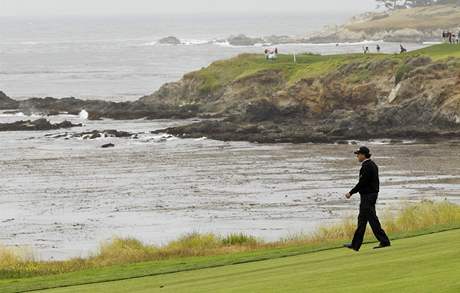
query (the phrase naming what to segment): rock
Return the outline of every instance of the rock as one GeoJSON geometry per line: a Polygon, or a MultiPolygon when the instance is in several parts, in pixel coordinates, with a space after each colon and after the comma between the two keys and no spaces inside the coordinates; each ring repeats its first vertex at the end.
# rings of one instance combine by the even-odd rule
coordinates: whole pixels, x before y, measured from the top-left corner
{"type": "Polygon", "coordinates": [[[282,36],[273,35],[269,36],[263,37],[264,43],[273,44],[289,44],[302,43],[306,43],[309,41],[305,38],[300,38],[289,36],[284,35],[282,36]]]}
{"type": "Polygon", "coordinates": [[[239,34],[241,35],[234,36],[230,36],[227,40],[230,45],[237,46],[255,46],[253,45],[265,43],[264,39],[260,38],[252,38],[247,36],[243,34],[239,34]]]}
{"type": "Polygon", "coordinates": [[[105,138],[109,137],[114,138],[136,138],[136,135],[132,133],[123,131],[113,130],[103,130],[101,131],[97,130],[93,130],[93,131],[78,133],[73,135],[72,137],[76,137],[84,139],[91,139],[89,140],[100,138],[105,138]]]}
{"type": "Polygon", "coordinates": [[[236,140],[276,143],[281,142],[301,143],[306,142],[331,142],[344,143],[350,140],[363,140],[385,138],[397,140],[418,139],[426,140],[434,138],[447,139],[460,132],[460,99],[458,95],[460,88],[460,69],[443,61],[434,62],[429,58],[421,56],[412,58],[394,59],[395,58],[352,61],[326,74],[313,78],[302,79],[294,83],[290,83],[284,80],[282,75],[272,70],[261,70],[229,82],[205,95],[201,95],[198,89],[201,83],[200,74],[193,74],[160,90],[158,94],[145,99],[146,104],[158,99],[175,103],[193,100],[199,112],[205,109],[210,112],[220,111],[228,118],[215,121],[204,121],[185,126],[167,129],[159,131],[186,138],[195,138],[206,137],[223,141],[236,140]]]}
{"type": "Polygon", "coordinates": [[[158,41],[159,44],[176,45],[180,45],[182,42],[177,38],[173,36],[169,36],[164,38],[163,38],[158,41]]]}
{"type": "Polygon", "coordinates": [[[107,143],[109,144],[105,144],[100,147],[102,148],[111,148],[115,147],[115,145],[111,143],[107,143]]]}
{"type": "Polygon", "coordinates": [[[277,107],[272,103],[265,99],[252,103],[250,103],[247,107],[245,116],[249,122],[257,122],[264,121],[272,119],[280,114],[280,111],[278,107],[277,107]]]}
{"type": "Polygon", "coordinates": [[[427,39],[427,38],[424,32],[420,30],[407,28],[403,28],[405,29],[392,30],[392,31],[385,32],[382,36],[383,41],[388,42],[404,42],[417,43],[421,43],[427,39]]]}
{"type": "Polygon", "coordinates": [[[80,127],[83,125],[79,124],[73,124],[68,121],[64,121],[60,123],[53,124],[43,118],[32,121],[28,120],[29,121],[20,121],[12,123],[8,123],[0,124],[0,131],[31,131],[52,130],[65,128],[80,127]]]}
{"type": "Polygon", "coordinates": [[[330,26],[321,31],[310,36],[308,41],[316,43],[343,42],[380,41],[393,42],[404,42],[402,43],[417,42],[442,41],[441,36],[443,31],[459,32],[460,28],[458,21],[454,21],[460,17],[460,5],[453,3],[446,5],[441,5],[437,4],[426,7],[419,7],[407,9],[397,9],[390,11],[371,13],[367,13],[354,17],[348,22],[340,26],[330,26]]]}
{"type": "Polygon", "coordinates": [[[0,110],[5,110],[14,109],[18,108],[19,104],[19,102],[12,99],[7,96],[4,92],[0,91],[0,110]]]}
{"type": "Polygon", "coordinates": [[[197,114],[190,108],[181,108],[157,102],[146,104],[140,100],[132,102],[123,102],[119,103],[96,100],[82,100],[71,97],[69,98],[58,99],[50,97],[44,98],[32,98],[19,102],[18,110],[28,115],[32,114],[55,115],[65,112],[73,115],[88,114],[88,119],[93,120],[98,120],[102,118],[109,118],[117,120],[125,120],[147,118],[153,119],[176,118],[183,119],[195,117],[197,114]]]}

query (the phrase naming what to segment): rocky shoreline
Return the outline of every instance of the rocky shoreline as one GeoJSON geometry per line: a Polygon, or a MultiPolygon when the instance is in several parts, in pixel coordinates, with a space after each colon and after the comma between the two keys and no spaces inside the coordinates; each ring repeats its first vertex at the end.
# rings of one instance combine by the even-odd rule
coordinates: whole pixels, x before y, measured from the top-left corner
{"type": "MultiPolygon", "coordinates": [[[[276,35],[255,37],[242,34],[222,39],[206,42],[206,44],[226,44],[238,47],[261,46],[265,47],[290,44],[339,44],[350,43],[373,42],[415,43],[434,42],[441,42],[442,29],[438,29],[431,31],[425,31],[414,29],[407,29],[385,30],[374,32],[367,32],[359,30],[352,30],[346,26],[338,27],[327,27],[320,31],[315,32],[303,37],[293,36],[276,35]]],[[[186,43],[175,37],[166,37],[157,42],[161,45],[186,45],[186,43]]]]}
{"type": "Polygon", "coordinates": [[[198,124],[172,128],[155,131],[155,133],[168,133],[183,138],[204,138],[225,141],[246,141],[256,143],[326,143],[347,144],[359,141],[379,140],[384,139],[390,143],[402,143],[406,141],[422,143],[434,143],[442,141],[460,140],[460,131],[441,131],[429,130],[425,131],[416,129],[407,129],[400,131],[384,131],[374,133],[370,133],[369,129],[362,133],[345,134],[335,135],[328,135],[322,132],[313,132],[309,127],[304,127],[294,128],[292,124],[279,125],[267,124],[247,124],[243,125],[229,122],[222,123],[218,123],[211,121],[205,121],[198,124]]]}
{"type": "MultiPolygon", "coordinates": [[[[312,44],[335,43],[351,43],[368,41],[381,42],[419,43],[430,42],[441,42],[443,31],[450,31],[456,34],[460,31],[460,24],[458,20],[460,17],[460,6],[453,4],[443,5],[439,4],[426,7],[420,7],[408,9],[401,9],[378,12],[370,12],[361,14],[351,18],[348,22],[341,25],[332,25],[324,27],[322,30],[301,36],[274,35],[266,36],[249,36],[242,34],[232,35],[227,38],[208,42],[211,43],[226,43],[233,46],[248,46],[263,45],[268,46],[284,44],[312,44]]],[[[158,41],[159,44],[179,45],[186,44],[176,37],[172,36],[168,36],[158,41]]]]}
{"type": "Polygon", "coordinates": [[[4,92],[0,91],[0,110],[17,109],[19,106],[19,102],[14,100],[7,96],[4,92]]]}
{"type": "Polygon", "coordinates": [[[460,100],[457,93],[460,92],[460,68],[455,64],[460,64],[460,60],[453,58],[441,61],[434,61],[430,57],[417,55],[398,58],[363,58],[359,60],[347,62],[326,74],[302,79],[290,84],[276,71],[263,70],[249,77],[232,81],[206,95],[200,93],[199,73],[184,77],[181,81],[165,86],[145,101],[159,99],[173,101],[178,99],[183,102],[188,101],[204,111],[217,111],[221,110],[225,119],[217,121],[205,121],[185,126],[166,129],[158,131],[186,138],[195,138],[206,137],[219,140],[246,141],[265,143],[343,143],[347,140],[391,139],[395,141],[405,140],[434,141],[460,139],[460,100]],[[182,96],[184,89],[189,91],[182,96]]]}
{"type": "Polygon", "coordinates": [[[257,121],[250,119],[248,114],[229,118],[222,121],[203,121],[185,126],[169,128],[155,131],[154,133],[167,133],[182,138],[206,138],[224,141],[247,141],[257,143],[330,143],[347,144],[353,141],[364,141],[385,139],[392,143],[400,143],[404,141],[416,141],[422,143],[427,143],[460,139],[460,126],[456,129],[452,128],[425,127],[414,125],[402,127],[402,126],[387,128],[378,121],[369,121],[368,112],[361,115],[342,120],[317,119],[302,117],[293,118],[289,115],[280,115],[264,121],[257,121]]]}
{"type": "Polygon", "coordinates": [[[118,120],[127,120],[144,118],[151,119],[185,119],[195,117],[194,109],[185,107],[183,108],[170,107],[161,103],[155,103],[150,105],[146,105],[140,101],[130,102],[111,102],[99,100],[84,100],[73,98],[64,98],[60,99],[47,97],[45,98],[33,98],[22,101],[18,101],[16,111],[21,112],[27,115],[34,113],[46,115],[57,115],[61,113],[65,113],[77,115],[84,109],[89,113],[89,120],[97,120],[103,118],[108,118],[118,120]]]}
{"type": "MultiPolygon", "coordinates": [[[[430,54],[452,49],[445,44],[405,55],[346,55],[340,56],[300,55],[296,66],[291,66],[290,56],[280,56],[277,64],[265,62],[263,55],[244,54],[229,60],[219,61],[201,70],[187,74],[179,81],[166,84],[150,96],[145,96],[134,102],[118,103],[70,98],[60,99],[50,98],[15,101],[3,94],[0,104],[0,108],[12,108],[19,112],[51,115],[62,113],[78,114],[82,110],[88,111],[89,119],[107,118],[125,120],[145,118],[154,119],[213,118],[189,125],[155,131],[186,138],[208,138],[228,141],[240,140],[264,143],[343,143],[348,140],[363,140],[383,138],[397,140],[416,139],[426,141],[460,139],[460,58],[431,59],[430,54]]],[[[40,123],[23,122],[3,128],[25,130],[52,129],[58,127],[73,127],[73,125],[50,125],[41,120],[40,123]]],[[[100,132],[81,134],[98,137],[100,132]]]]}
{"type": "Polygon", "coordinates": [[[11,123],[0,123],[0,132],[9,131],[40,131],[49,130],[64,129],[76,127],[82,127],[82,124],[74,124],[68,121],[64,121],[59,123],[54,123],[54,124],[43,118],[32,121],[30,120],[24,121],[19,121],[11,123]]]}
{"type": "Polygon", "coordinates": [[[330,26],[321,31],[314,34],[307,39],[314,43],[330,43],[351,42],[374,41],[396,42],[407,43],[441,42],[443,31],[450,31],[455,33],[460,32],[460,24],[458,20],[460,17],[460,6],[454,4],[438,5],[405,9],[399,9],[381,12],[371,12],[353,17],[349,22],[339,26],[330,26]]]}
{"type": "Polygon", "coordinates": [[[83,110],[87,111],[89,115],[88,120],[98,120],[103,118],[107,118],[117,120],[129,120],[146,118],[147,119],[186,119],[200,116],[193,107],[175,107],[169,106],[160,102],[147,105],[139,101],[131,102],[111,102],[99,100],[84,100],[71,97],[59,99],[50,97],[42,98],[32,98],[20,101],[16,101],[8,97],[4,94],[5,99],[0,100],[0,109],[12,114],[18,113],[22,113],[26,115],[36,114],[48,116],[53,116],[61,114],[65,114],[78,115],[83,110]]]}

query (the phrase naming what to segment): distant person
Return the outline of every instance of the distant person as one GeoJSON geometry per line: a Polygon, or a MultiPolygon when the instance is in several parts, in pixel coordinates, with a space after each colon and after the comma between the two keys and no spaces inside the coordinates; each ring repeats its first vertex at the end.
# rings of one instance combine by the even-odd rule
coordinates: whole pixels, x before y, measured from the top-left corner
{"type": "Polygon", "coordinates": [[[272,60],[276,59],[277,58],[277,54],[278,50],[275,48],[276,49],[270,48],[265,50],[266,54],[265,52],[266,59],[271,61],[272,60]]]}
{"type": "Polygon", "coordinates": [[[363,48],[364,54],[370,53],[369,52],[369,46],[368,48],[367,46],[363,48]]]}
{"type": "Polygon", "coordinates": [[[381,48],[379,44],[378,44],[377,43],[376,49],[379,54],[381,50],[381,48]]]}
{"type": "Polygon", "coordinates": [[[452,44],[454,35],[452,32],[447,32],[447,37],[446,35],[447,39],[447,42],[450,44],[452,44]]]}
{"type": "Polygon", "coordinates": [[[379,240],[380,244],[373,249],[385,248],[391,246],[390,241],[382,227],[377,216],[375,206],[378,198],[379,188],[379,175],[378,166],[370,159],[371,157],[370,150],[366,147],[360,147],[355,153],[357,156],[358,160],[362,165],[360,172],[360,176],[358,184],[348,193],[346,194],[346,198],[350,199],[353,194],[360,193],[360,200],[361,198],[358,220],[358,225],[351,244],[344,244],[344,247],[357,251],[359,251],[363,242],[363,241],[368,221],[375,236],[379,240]]]}
{"type": "Polygon", "coordinates": [[[278,48],[275,48],[275,54],[278,55],[278,48]]]}
{"type": "Polygon", "coordinates": [[[407,52],[407,50],[401,43],[400,48],[400,53],[402,54],[407,52]]]}

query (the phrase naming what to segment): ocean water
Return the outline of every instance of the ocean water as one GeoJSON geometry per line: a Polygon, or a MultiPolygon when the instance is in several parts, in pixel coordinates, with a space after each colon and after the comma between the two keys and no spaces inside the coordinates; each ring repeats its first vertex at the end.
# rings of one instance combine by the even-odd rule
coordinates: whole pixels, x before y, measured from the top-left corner
{"type": "MultiPolygon", "coordinates": [[[[73,96],[86,99],[133,100],[153,92],[165,83],[180,79],[183,74],[204,67],[217,60],[231,57],[244,52],[262,52],[263,48],[259,46],[243,47],[233,47],[224,42],[219,42],[231,35],[244,34],[255,37],[275,35],[305,36],[314,31],[319,31],[324,25],[332,25],[345,22],[351,15],[347,14],[323,14],[306,15],[264,15],[212,16],[206,15],[184,16],[144,16],[80,17],[28,18],[6,17],[0,18],[0,89],[12,97],[19,99],[48,96],[59,97],[73,96]],[[176,46],[160,45],[156,41],[167,36],[176,36],[185,44],[176,46]]],[[[287,45],[277,46],[282,53],[293,53],[310,52],[327,54],[349,52],[361,52],[363,44],[343,44],[338,47],[334,44],[307,45],[287,45]]],[[[400,44],[381,44],[384,52],[397,52],[400,44]]],[[[409,49],[419,47],[414,44],[408,44],[409,49]]]]}

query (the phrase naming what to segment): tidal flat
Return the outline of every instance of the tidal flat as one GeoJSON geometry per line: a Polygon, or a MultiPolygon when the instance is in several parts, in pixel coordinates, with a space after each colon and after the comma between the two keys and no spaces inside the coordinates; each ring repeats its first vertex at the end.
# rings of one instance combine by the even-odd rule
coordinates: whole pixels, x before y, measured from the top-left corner
{"type": "MultiPolygon", "coordinates": [[[[225,142],[206,139],[180,139],[167,135],[149,133],[154,130],[187,124],[191,120],[144,120],[124,121],[101,120],[84,122],[84,127],[62,130],[0,133],[0,226],[0,244],[30,247],[42,259],[63,259],[79,256],[86,256],[97,249],[99,243],[114,236],[133,237],[148,243],[161,245],[190,232],[212,232],[223,235],[235,232],[249,234],[268,240],[274,240],[295,234],[311,232],[320,225],[326,225],[356,214],[359,201],[358,195],[348,202],[343,196],[357,181],[359,166],[352,152],[360,143],[369,145],[380,168],[382,185],[378,210],[397,210],[406,202],[425,200],[446,200],[460,204],[458,192],[460,185],[460,143],[449,141],[436,144],[420,144],[409,141],[394,144],[386,141],[354,142],[347,144],[256,144],[245,142],[225,142]],[[111,138],[86,139],[71,137],[75,132],[111,129],[136,133],[134,138],[111,138]],[[113,142],[114,148],[104,149],[100,146],[113,142]]],[[[77,116],[61,115],[50,118],[54,123],[66,119],[75,123],[81,122],[77,116]]],[[[38,118],[2,114],[0,122],[38,118]]]]}

